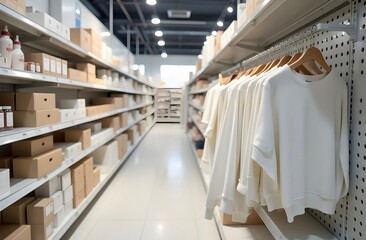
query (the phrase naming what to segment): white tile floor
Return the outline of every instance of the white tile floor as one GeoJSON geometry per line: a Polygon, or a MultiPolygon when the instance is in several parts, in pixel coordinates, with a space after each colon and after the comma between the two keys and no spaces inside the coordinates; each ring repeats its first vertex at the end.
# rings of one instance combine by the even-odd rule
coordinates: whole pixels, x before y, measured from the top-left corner
{"type": "Polygon", "coordinates": [[[115,239],[122,240],[156,240],[218,240],[220,237],[214,221],[204,220],[205,192],[195,159],[188,143],[186,135],[178,124],[156,124],[112,180],[90,210],[64,235],[63,239],[87,240],[111,240],[115,239]]]}

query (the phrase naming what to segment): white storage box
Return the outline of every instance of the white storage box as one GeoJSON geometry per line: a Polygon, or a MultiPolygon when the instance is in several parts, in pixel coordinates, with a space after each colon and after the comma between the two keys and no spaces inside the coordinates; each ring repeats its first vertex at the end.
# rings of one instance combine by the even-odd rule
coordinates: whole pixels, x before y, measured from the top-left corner
{"type": "Polygon", "coordinates": [[[67,40],[70,41],[70,28],[64,25],[62,25],[61,28],[61,36],[67,40]]]}
{"type": "Polygon", "coordinates": [[[105,173],[109,172],[109,171],[118,160],[118,145],[117,141],[112,141],[102,146],[92,153],[91,155],[93,158],[96,165],[100,166],[101,172],[101,173],[105,173]]]}
{"type": "Polygon", "coordinates": [[[70,186],[71,186],[71,173],[69,169],[66,170],[59,175],[60,176],[61,190],[64,191],[70,186]]]}
{"type": "Polygon", "coordinates": [[[246,15],[246,3],[239,3],[237,6],[237,27],[238,29],[245,23],[247,18],[246,15]]]}
{"type": "Polygon", "coordinates": [[[53,200],[53,212],[55,213],[59,211],[59,210],[63,205],[63,192],[61,191],[59,191],[55,193],[49,198],[52,198],[53,200]]]}
{"type": "Polygon", "coordinates": [[[47,198],[51,196],[58,191],[60,191],[61,190],[60,185],[60,178],[57,176],[56,176],[36,189],[35,192],[36,197],[47,197],[47,198]]]}
{"type": "Polygon", "coordinates": [[[55,148],[61,148],[63,153],[64,160],[68,159],[78,154],[82,151],[82,143],[80,142],[65,142],[67,143],[61,142],[55,142],[54,144],[55,148]]]}
{"type": "Polygon", "coordinates": [[[56,32],[53,30],[57,29],[57,23],[58,21],[46,13],[40,12],[27,12],[26,15],[28,18],[42,26],[50,30],[56,32]]]}
{"type": "Polygon", "coordinates": [[[59,109],[60,113],[60,122],[65,122],[75,120],[79,118],[79,114],[77,110],[75,109],[59,109]]]}
{"type": "Polygon", "coordinates": [[[110,139],[113,135],[113,129],[111,128],[107,128],[109,129],[103,129],[94,133],[91,137],[91,146],[94,146],[100,144],[101,142],[105,142],[108,138],[110,139]]]}
{"type": "Polygon", "coordinates": [[[64,215],[65,217],[69,215],[73,209],[73,203],[72,201],[64,205],[64,215]]]}
{"type": "Polygon", "coordinates": [[[76,109],[76,113],[77,119],[85,118],[86,116],[86,108],[78,108],[80,109],[76,109]]]}
{"type": "Polygon", "coordinates": [[[67,189],[63,191],[63,201],[64,205],[66,205],[71,202],[72,204],[73,196],[73,189],[71,184],[67,189]]]}
{"type": "Polygon", "coordinates": [[[86,106],[85,99],[62,99],[60,102],[60,108],[63,109],[74,109],[85,108],[86,106]]]}
{"type": "Polygon", "coordinates": [[[100,122],[90,122],[92,123],[88,123],[80,125],[80,128],[90,128],[93,134],[94,133],[102,130],[102,123],[100,122]]]}
{"type": "Polygon", "coordinates": [[[61,205],[60,209],[56,212],[54,214],[54,220],[53,224],[55,228],[56,228],[61,225],[63,221],[65,218],[65,206],[63,205],[61,205]]]}
{"type": "Polygon", "coordinates": [[[4,168],[0,168],[0,195],[1,195],[5,193],[9,192],[10,188],[10,174],[9,169],[4,168]]]}

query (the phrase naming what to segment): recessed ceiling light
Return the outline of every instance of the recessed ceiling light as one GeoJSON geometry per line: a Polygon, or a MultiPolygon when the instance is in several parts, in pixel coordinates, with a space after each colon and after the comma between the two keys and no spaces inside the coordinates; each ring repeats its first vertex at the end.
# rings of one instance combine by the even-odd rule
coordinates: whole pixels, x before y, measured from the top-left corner
{"type": "Polygon", "coordinates": [[[168,56],[166,52],[162,52],[161,55],[162,58],[167,58],[168,56]]]}
{"type": "Polygon", "coordinates": [[[215,36],[217,35],[217,31],[212,31],[212,35],[215,36]]]}
{"type": "Polygon", "coordinates": [[[151,19],[151,23],[156,24],[160,24],[160,19],[158,17],[154,17],[151,19]]]}
{"type": "Polygon", "coordinates": [[[157,30],[156,32],[155,30],[155,35],[156,37],[160,37],[163,36],[163,32],[159,30],[157,30]]]}
{"type": "Polygon", "coordinates": [[[217,26],[222,27],[223,27],[224,24],[223,23],[220,19],[218,22],[217,20],[217,26]]]}
{"type": "Polygon", "coordinates": [[[164,46],[165,45],[165,41],[163,40],[159,40],[158,43],[159,46],[164,46]]]}
{"type": "Polygon", "coordinates": [[[200,55],[198,55],[198,59],[203,59],[203,57],[200,53],[200,55]]]}
{"type": "Polygon", "coordinates": [[[228,12],[231,13],[233,12],[233,9],[230,5],[227,9],[228,12]]]}
{"type": "Polygon", "coordinates": [[[154,6],[152,5],[156,5],[157,1],[155,0],[146,0],[146,4],[154,6]]]}

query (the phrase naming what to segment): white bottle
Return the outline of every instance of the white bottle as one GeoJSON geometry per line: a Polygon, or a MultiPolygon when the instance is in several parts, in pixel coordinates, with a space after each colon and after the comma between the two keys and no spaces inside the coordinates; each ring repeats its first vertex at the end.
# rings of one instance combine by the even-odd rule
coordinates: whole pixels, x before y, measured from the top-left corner
{"type": "Polygon", "coordinates": [[[4,29],[1,34],[0,41],[0,52],[1,56],[6,58],[6,67],[10,68],[11,66],[11,59],[13,48],[13,42],[10,38],[10,34],[8,31],[8,27],[6,26],[5,25],[4,29]]]}
{"type": "Polygon", "coordinates": [[[24,54],[21,49],[21,43],[20,43],[18,35],[16,35],[16,38],[14,42],[14,49],[12,53],[12,57],[11,66],[13,69],[21,70],[24,71],[24,54]]]}

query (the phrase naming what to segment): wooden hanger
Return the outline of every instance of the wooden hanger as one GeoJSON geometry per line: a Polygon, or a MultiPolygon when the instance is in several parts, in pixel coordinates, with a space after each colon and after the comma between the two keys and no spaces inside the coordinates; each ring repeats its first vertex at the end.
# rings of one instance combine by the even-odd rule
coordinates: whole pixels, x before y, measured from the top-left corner
{"type": "Polygon", "coordinates": [[[264,64],[257,66],[250,74],[250,76],[252,76],[256,75],[262,71],[266,66],[266,64],[264,64]]]}
{"type": "Polygon", "coordinates": [[[233,74],[227,77],[223,77],[221,73],[219,75],[219,82],[221,85],[225,85],[232,81],[237,75],[235,74],[233,74]]]}
{"type": "MultiPolygon", "coordinates": [[[[298,60],[302,55],[304,54],[300,52],[298,53],[297,53],[291,57],[291,58],[287,64],[287,65],[291,66],[291,64],[292,64],[298,60]]],[[[311,75],[313,74],[302,65],[295,69],[298,72],[300,72],[305,75],[311,75]]]]}
{"type": "Polygon", "coordinates": [[[291,57],[291,58],[288,62],[287,64],[290,65],[298,60],[303,54],[304,53],[301,52],[297,53],[291,57]]]}
{"type": "Polygon", "coordinates": [[[246,76],[250,75],[250,74],[254,69],[255,68],[252,68],[248,69],[245,73],[246,76]]]}
{"type": "Polygon", "coordinates": [[[314,61],[308,61],[310,62],[305,62],[303,65],[310,71],[312,71],[315,75],[319,74],[323,74],[323,73],[319,68],[314,61]]]}
{"type": "Polygon", "coordinates": [[[268,69],[267,67],[265,71],[268,71],[274,67],[277,66],[277,65],[280,61],[282,59],[277,59],[273,61],[272,61],[268,67],[268,69]]]}
{"type": "Polygon", "coordinates": [[[331,70],[330,66],[327,64],[321,52],[318,48],[312,47],[311,47],[304,52],[299,59],[290,65],[291,69],[295,70],[296,69],[304,64],[305,62],[314,61],[320,65],[328,74],[331,70]]]}
{"type": "Polygon", "coordinates": [[[282,57],[279,62],[278,62],[276,66],[279,67],[281,67],[288,63],[291,59],[292,57],[287,55],[283,57],[282,57]]]}

